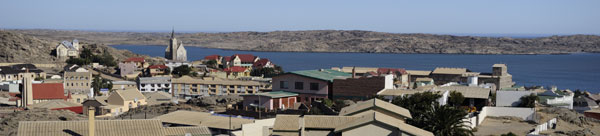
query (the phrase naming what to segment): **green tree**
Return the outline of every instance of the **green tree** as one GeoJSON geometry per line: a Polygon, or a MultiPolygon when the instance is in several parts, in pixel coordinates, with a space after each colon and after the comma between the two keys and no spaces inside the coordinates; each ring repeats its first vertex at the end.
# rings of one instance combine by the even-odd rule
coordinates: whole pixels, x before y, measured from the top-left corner
{"type": "Polygon", "coordinates": [[[180,76],[180,77],[184,75],[189,75],[191,71],[191,68],[186,65],[181,65],[181,66],[174,68],[174,71],[173,69],[172,74],[180,76]]]}
{"type": "Polygon", "coordinates": [[[279,66],[277,66],[273,68],[264,67],[266,68],[260,68],[252,69],[251,73],[249,74],[252,76],[257,76],[272,77],[277,75],[283,72],[279,66]]]}
{"type": "Polygon", "coordinates": [[[510,132],[508,133],[499,135],[502,136],[518,136],[512,132],[510,132]]]}
{"type": "Polygon", "coordinates": [[[81,52],[80,53],[80,58],[84,59],[88,59],[91,60],[94,55],[91,50],[87,48],[83,48],[81,52]]]}
{"type": "Polygon", "coordinates": [[[105,79],[101,77],[99,76],[101,75],[94,75],[93,79],[92,80],[92,87],[95,95],[100,96],[100,89],[102,89],[104,88],[109,90],[110,92],[112,89],[113,84],[112,81],[105,79]]]}
{"type": "Polygon", "coordinates": [[[539,99],[537,95],[532,93],[532,94],[525,96],[524,96],[520,98],[521,104],[520,102],[519,107],[527,107],[531,108],[535,107],[535,101],[537,101],[539,99]]]}
{"type": "Polygon", "coordinates": [[[456,107],[461,106],[462,103],[464,102],[465,98],[462,94],[462,93],[456,91],[452,91],[450,94],[450,97],[448,101],[451,105],[456,107]]]}
{"type": "Polygon", "coordinates": [[[210,60],[206,62],[206,65],[212,68],[216,68],[217,62],[216,60],[210,60]]]}
{"type": "Polygon", "coordinates": [[[423,129],[431,132],[436,135],[453,136],[473,135],[472,130],[468,128],[463,120],[468,113],[465,111],[456,107],[451,106],[447,105],[440,106],[437,100],[441,95],[431,92],[424,92],[422,93],[416,93],[410,96],[395,97],[392,101],[392,103],[401,107],[408,109],[411,113],[413,119],[407,119],[406,123],[423,129]]]}

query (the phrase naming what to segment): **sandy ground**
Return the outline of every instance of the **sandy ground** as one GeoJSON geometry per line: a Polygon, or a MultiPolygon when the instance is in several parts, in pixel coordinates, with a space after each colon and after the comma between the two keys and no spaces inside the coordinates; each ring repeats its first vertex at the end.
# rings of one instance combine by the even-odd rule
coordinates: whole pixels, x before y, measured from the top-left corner
{"type": "Polygon", "coordinates": [[[477,132],[474,132],[474,135],[479,136],[488,136],[506,134],[504,133],[512,132],[518,135],[525,135],[531,131],[536,125],[534,124],[529,124],[529,123],[516,120],[510,120],[495,118],[487,118],[478,126],[477,127],[477,132]]]}

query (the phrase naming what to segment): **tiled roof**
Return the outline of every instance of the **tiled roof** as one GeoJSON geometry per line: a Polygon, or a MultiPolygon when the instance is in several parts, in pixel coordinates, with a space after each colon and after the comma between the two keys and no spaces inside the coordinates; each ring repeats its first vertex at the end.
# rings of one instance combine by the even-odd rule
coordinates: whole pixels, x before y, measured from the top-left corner
{"type": "Polygon", "coordinates": [[[345,131],[350,130],[353,128],[364,125],[369,123],[376,122],[384,124],[389,126],[398,128],[399,130],[407,133],[411,135],[422,136],[433,136],[433,133],[407,124],[403,121],[387,115],[381,113],[375,112],[373,112],[369,114],[366,114],[350,122],[342,124],[342,125],[337,127],[334,131],[337,132],[341,132],[345,131]]]}
{"type": "Polygon", "coordinates": [[[253,123],[255,120],[233,117],[229,118],[229,117],[220,116],[211,114],[211,113],[180,110],[179,110],[174,112],[173,112],[156,117],[153,119],[158,119],[164,122],[169,123],[186,125],[195,126],[206,126],[210,128],[214,128],[230,130],[229,121],[231,118],[231,127],[233,130],[240,129],[243,124],[253,123]]]}
{"type": "Polygon", "coordinates": [[[396,74],[394,73],[399,73],[403,75],[408,73],[406,71],[406,70],[402,68],[378,68],[377,71],[378,74],[385,74],[392,73],[396,74]]]}
{"type": "Polygon", "coordinates": [[[123,62],[145,62],[145,59],[142,57],[131,57],[127,59],[123,62]]]}
{"type": "Polygon", "coordinates": [[[186,134],[190,134],[193,136],[210,136],[212,135],[208,127],[203,126],[200,126],[196,127],[169,127],[165,128],[165,136],[185,136],[186,134]]]}
{"type": "Polygon", "coordinates": [[[210,56],[205,56],[204,59],[209,60],[216,60],[221,56],[219,55],[208,55],[210,56]]]}
{"type": "Polygon", "coordinates": [[[334,70],[326,69],[322,69],[318,70],[312,70],[294,71],[289,73],[317,79],[326,81],[331,82],[333,82],[334,79],[344,79],[349,78],[353,75],[351,74],[334,70]]]}
{"type": "Polygon", "coordinates": [[[234,66],[232,67],[226,68],[222,71],[229,72],[227,73],[232,72],[242,72],[246,71],[246,68],[238,66],[234,66]]]}
{"type": "Polygon", "coordinates": [[[164,69],[169,68],[167,66],[163,65],[154,65],[147,67],[150,69],[164,69]]]}
{"type": "Polygon", "coordinates": [[[354,115],[365,111],[371,109],[378,108],[384,110],[386,110],[390,112],[406,118],[412,118],[411,114],[410,113],[407,109],[397,106],[391,103],[380,100],[375,98],[370,100],[359,102],[353,105],[342,108],[339,114],[340,115],[346,115],[346,116],[350,115],[354,115]]]}
{"type": "Polygon", "coordinates": [[[439,67],[435,69],[431,74],[458,74],[462,75],[463,73],[470,72],[468,69],[464,68],[445,68],[439,67]]]}
{"type": "Polygon", "coordinates": [[[299,131],[302,125],[300,121],[298,120],[300,119],[299,115],[292,115],[278,114],[277,116],[276,114],[276,119],[273,127],[273,131],[299,131]]]}
{"type": "MultiPolygon", "coordinates": [[[[95,125],[96,136],[165,136],[165,131],[160,121],[158,120],[96,120],[95,125]]],[[[17,133],[20,136],[54,136],[77,135],[88,135],[88,120],[83,120],[81,121],[20,121],[17,133]]]]}
{"type": "Polygon", "coordinates": [[[67,96],[64,95],[64,88],[62,83],[41,83],[39,84],[32,84],[32,91],[33,99],[67,99],[67,96]]]}
{"type": "Polygon", "coordinates": [[[253,63],[255,58],[257,58],[251,54],[236,54],[232,56],[233,59],[236,55],[237,56],[240,58],[241,62],[248,62],[253,63]]]}
{"type": "Polygon", "coordinates": [[[230,56],[226,56],[222,58],[227,62],[231,61],[232,57],[230,56]]]}
{"type": "Polygon", "coordinates": [[[260,59],[252,65],[254,66],[252,67],[263,67],[269,63],[270,61],[269,59],[263,58],[261,59],[260,59]]]}

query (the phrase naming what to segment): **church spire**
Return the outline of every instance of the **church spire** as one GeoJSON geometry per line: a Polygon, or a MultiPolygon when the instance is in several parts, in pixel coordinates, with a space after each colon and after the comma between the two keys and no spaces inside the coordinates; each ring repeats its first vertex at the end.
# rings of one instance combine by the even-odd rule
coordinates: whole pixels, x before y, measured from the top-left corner
{"type": "Polygon", "coordinates": [[[172,28],[171,39],[175,38],[174,37],[174,27],[172,28]]]}

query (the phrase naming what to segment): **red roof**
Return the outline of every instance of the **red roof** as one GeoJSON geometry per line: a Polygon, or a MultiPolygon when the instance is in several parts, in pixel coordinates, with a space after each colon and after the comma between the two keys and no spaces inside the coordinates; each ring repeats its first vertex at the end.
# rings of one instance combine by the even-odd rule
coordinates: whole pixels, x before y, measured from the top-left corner
{"type": "Polygon", "coordinates": [[[127,62],[145,62],[145,59],[142,57],[131,57],[126,60],[124,61],[127,62]]]}
{"type": "Polygon", "coordinates": [[[83,112],[83,106],[74,106],[76,107],[72,107],[56,108],[50,110],[67,110],[80,114],[84,113],[83,112]]]}
{"type": "Polygon", "coordinates": [[[208,55],[210,56],[205,56],[205,58],[203,59],[208,60],[216,60],[221,57],[218,55],[208,55]]]}
{"type": "Polygon", "coordinates": [[[33,99],[67,99],[68,97],[64,95],[64,88],[62,83],[41,83],[39,84],[32,84],[33,94],[33,99]]]}
{"type": "Polygon", "coordinates": [[[235,66],[231,67],[224,69],[224,71],[229,73],[230,72],[243,72],[247,69],[246,68],[238,66],[235,66]]]}
{"type": "Polygon", "coordinates": [[[240,58],[241,62],[248,62],[253,63],[255,58],[256,57],[251,54],[236,54],[232,56],[233,59],[236,55],[237,56],[240,58]]]}
{"type": "Polygon", "coordinates": [[[396,73],[405,74],[407,73],[405,69],[401,68],[378,68],[377,73],[380,74],[396,73]]]}
{"type": "Polygon", "coordinates": [[[269,63],[270,62],[269,59],[263,58],[261,59],[260,59],[252,65],[254,66],[252,67],[263,67],[269,63]]]}
{"type": "Polygon", "coordinates": [[[147,67],[150,69],[167,69],[168,67],[164,65],[153,65],[151,66],[147,67]]]}
{"type": "Polygon", "coordinates": [[[223,58],[225,59],[224,60],[227,62],[231,61],[232,57],[231,56],[227,56],[223,58]]]}

